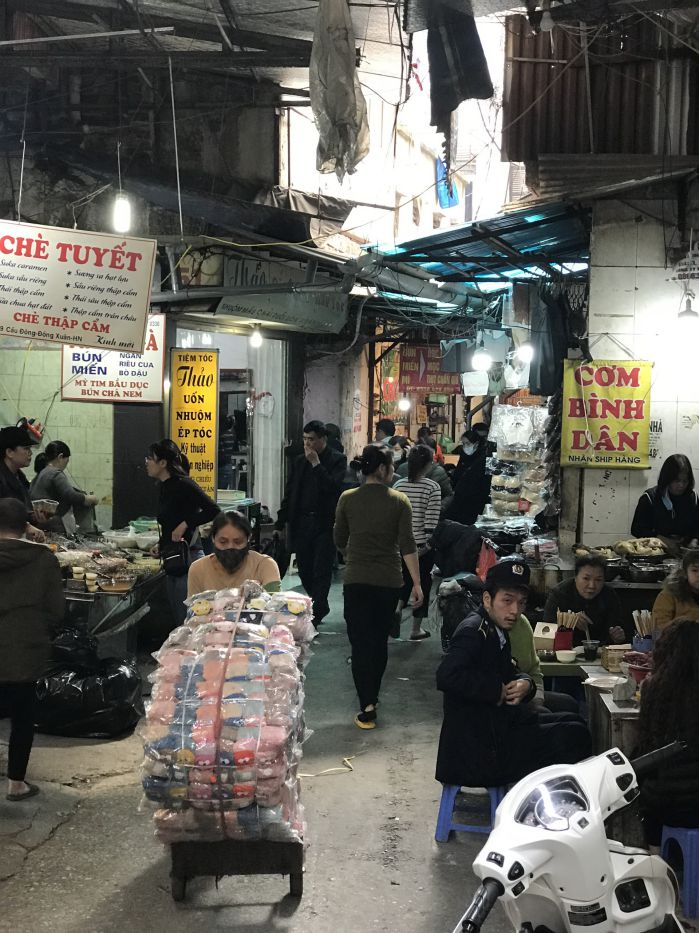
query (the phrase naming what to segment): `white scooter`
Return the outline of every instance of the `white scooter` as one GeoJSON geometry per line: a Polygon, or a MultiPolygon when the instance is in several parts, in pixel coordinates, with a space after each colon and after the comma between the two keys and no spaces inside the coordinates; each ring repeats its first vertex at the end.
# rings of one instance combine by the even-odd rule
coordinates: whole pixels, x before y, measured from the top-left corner
{"type": "Polygon", "coordinates": [[[606,837],[604,820],[633,801],[639,794],[637,778],[680,753],[686,746],[677,741],[631,762],[616,748],[575,765],[554,765],[526,776],[509,791],[498,808],[492,832],[472,867],[483,883],[453,933],[477,933],[499,898],[515,933],[582,933],[581,927],[595,928],[591,933],[684,933],[676,915],[678,888],[674,873],[664,861],[641,848],[627,847],[606,837]]]}

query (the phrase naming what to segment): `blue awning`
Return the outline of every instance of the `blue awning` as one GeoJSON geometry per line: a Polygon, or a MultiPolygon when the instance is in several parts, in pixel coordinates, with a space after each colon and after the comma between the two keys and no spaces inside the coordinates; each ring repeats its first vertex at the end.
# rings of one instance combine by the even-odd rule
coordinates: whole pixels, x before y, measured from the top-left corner
{"type": "Polygon", "coordinates": [[[418,266],[437,280],[503,287],[514,282],[585,275],[589,265],[590,209],[560,201],[554,204],[535,205],[505,214],[436,232],[432,235],[395,246],[368,250],[389,265],[397,263],[418,266]]]}

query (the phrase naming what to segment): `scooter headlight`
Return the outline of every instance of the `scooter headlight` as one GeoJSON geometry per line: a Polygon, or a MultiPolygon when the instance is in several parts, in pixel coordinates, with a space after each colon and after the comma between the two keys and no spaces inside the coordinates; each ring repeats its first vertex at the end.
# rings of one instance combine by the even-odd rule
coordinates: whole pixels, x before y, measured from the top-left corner
{"type": "Polygon", "coordinates": [[[589,811],[589,805],[582,789],[574,778],[568,776],[542,783],[535,788],[519,808],[515,818],[517,822],[533,827],[539,826],[551,831],[558,832],[568,830],[571,819],[576,813],[589,811]]]}

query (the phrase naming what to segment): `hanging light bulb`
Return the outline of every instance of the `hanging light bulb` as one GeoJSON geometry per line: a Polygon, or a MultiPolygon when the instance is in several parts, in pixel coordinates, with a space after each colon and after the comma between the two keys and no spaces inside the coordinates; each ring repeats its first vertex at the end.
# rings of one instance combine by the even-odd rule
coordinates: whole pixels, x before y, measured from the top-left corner
{"type": "Polygon", "coordinates": [[[403,397],[398,402],[398,406],[399,410],[405,412],[409,411],[411,407],[411,403],[410,399],[403,397]]]}
{"type": "Polygon", "coordinates": [[[472,359],[472,365],[474,371],[481,372],[486,372],[491,368],[493,360],[489,352],[485,349],[483,337],[481,337],[478,347],[474,353],[472,359]]]}
{"type": "Polygon", "coordinates": [[[249,338],[249,342],[251,347],[257,349],[261,347],[263,342],[263,337],[259,327],[255,326],[249,338]]]}
{"type": "Polygon", "coordinates": [[[534,356],[534,349],[531,343],[527,342],[522,344],[516,349],[515,356],[518,360],[520,362],[525,365],[531,363],[534,356]]]}
{"type": "Polygon", "coordinates": [[[131,228],[131,204],[127,197],[120,191],[115,198],[113,209],[113,228],[116,233],[127,233],[131,228]]]}

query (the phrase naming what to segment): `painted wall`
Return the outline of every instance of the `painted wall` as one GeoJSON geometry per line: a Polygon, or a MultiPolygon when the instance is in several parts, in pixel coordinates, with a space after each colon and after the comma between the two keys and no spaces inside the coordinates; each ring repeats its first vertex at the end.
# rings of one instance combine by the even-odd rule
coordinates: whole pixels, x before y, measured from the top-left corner
{"type": "Polygon", "coordinates": [[[368,424],[368,372],[366,350],[335,356],[322,356],[306,363],[306,382],[304,396],[304,422],[315,419],[338,424],[342,433],[342,441],[349,459],[361,450],[366,443],[368,424]]]}
{"type": "MultiPolygon", "coordinates": [[[[0,338],[0,425],[14,424],[20,416],[37,418],[45,424],[45,441],[61,440],[68,444],[72,455],[67,474],[76,486],[103,498],[103,503],[97,507],[97,520],[102,527],[110,528],[112,512],[113,413],[111,404],[80,402],[61,402],[60,397],[61,371],[61,349],[36,349],[23,340],[23,347],[12,347],[0,338]]],[[[35,475],[33,465],[25,472],[30,481],[35,475]]]]}
{"type": "Polygon", "coordinates": [[[589,329],[594,358],[620,360],[635,358],[653,361],[651,416],[655,430],[651,434],[652,468],[647,471],[619,471],[585,470],[582,539],[587,544],[608,544],[628,535],[637,500],[646,488],[655,484],[662,461],[677,451],[688,455],[696,472],[699,468],[699,384],[696,349],[699,344],[699,328],[680,324],[677,315],[682,306],[682,288],[668,280],[672,270],[665,268],[666,244],[679,242],[675,225],[676,202],[645,200],[629,203],[606,201],[595,205],[591,249],[589,329]]]}

